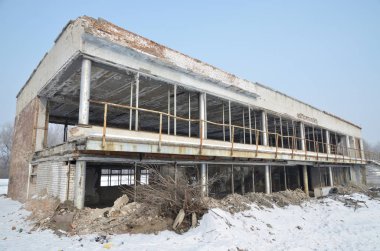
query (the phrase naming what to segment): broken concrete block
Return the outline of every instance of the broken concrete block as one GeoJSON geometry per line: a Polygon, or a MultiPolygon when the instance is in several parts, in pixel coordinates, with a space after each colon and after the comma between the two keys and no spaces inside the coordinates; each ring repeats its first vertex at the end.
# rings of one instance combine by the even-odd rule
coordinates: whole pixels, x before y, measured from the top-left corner
{"type": "Polygon", "coordinates": [[[124,195],[120,197],[116,200],[115,201],[113,207],[116,210],[118,210],[123,206],[127,204],[128,204],[129,200],[128,196],[126,195],[124,195]]]}
{"type": "Polygon", "coordinates": [[[333,188],[329,186],[327,187],[323,187],[315,188],[314,191],[314,195],[316,198],[323,197],[327,196],[330,192],[330,190],[333,188]]]}
{"type": "Polygon", "coordinates": [[[185,215],[185,213],[183,209],[181,209],[178,214],[173,224],[173,229],[176,230],[179,225],[183,222],[185,215]]]}

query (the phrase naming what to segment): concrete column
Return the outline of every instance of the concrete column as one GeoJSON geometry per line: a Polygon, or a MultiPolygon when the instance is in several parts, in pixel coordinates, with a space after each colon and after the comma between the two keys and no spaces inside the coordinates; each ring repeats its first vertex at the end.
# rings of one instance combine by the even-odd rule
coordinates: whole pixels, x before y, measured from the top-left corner
{"type": "Polygon", "coordinates": [[[234,167],[235,166],[231,165],[231,191],[233,195],[234,193],[234,167]]]}
{"type": "Polygon", "coordinates": [[[254,170],[255,172],[255,167],[252,167],[252,192],[255,192],[255,175],[254,170]]]}
{"type": "Polygon", "coordinates": [[[271,192],[271,183],[270,176],[271,174],[270,167],[271,166],[267,165],[265,167],[265,192],[266,194],[270,194],[271,192]]]}
{"type": "Polygon", "coordinates": [[[177,86],[175,83],[174,87],[174,91],[173,95],[174,99],[173,101],[174,111],[173,113],[174,117],[174,122],[173,126],[174,131],[174,135],[176,135],[177,129],[177,122],[176,124],[177,120],[176,118],[177,114],[177,86]]]}
{"type": "Polygon", "coordinates": [[[330,134],[328,130],[326,130],[326,148],[327,154],[331,154],[330,139],[330,134]]]}
{"type": "Polygon", "coordinates": [[[243,196],[245,193],[245,171],[244,173],[245,169],[246,168],[240,167],[240,173],[241,191],[243,196]]]}
{"type": "MultiPolygon", "coordinates": [[[[135,77],[135,87],[136,85],[135,92],[135,105],[137,109],[139,106],[139,73],[137,73],[135,77]]],[[[139,125],[139,111],[137,110],[135,110],[135,130],[138,131],[139,125]]]]}
{"type": "Polygon", "coordinates": [[[361,157],[364,161],[365,157],[365,153],[364,155],[365,148],[364,150],[364,144],[362,139],[361,138],[359,143],[360,145],[360,151],[361,157]]]}
{"type": "Polygon", "coordinates": [[[91,70],[91,61],[88,59],[84,58],[82,61],[81,77],[80,90],[80,94],[79,113],[78,124],[87,125],[88,125],[89,121],[89,106],[90,92],[91,70]]]}
{"type": "Polygon", "coordinates": [[[206,119],[206,115],[205,113],[206,109],[205,108],[206,102],[205,97],[205,93],[199,93],[199,114],[200,126],[202,123],[203,130],[201,130],[201,125],[200,128],[200,137],[204,139],[205,139],[207,134],[206,133],[206,128],[204,120],[206,119]]]}
{"type": "Polygon", "coordinates": [[[201,172],[200,170],[201,177],[200,182],[201,180],[201,193],[202,197],[203,197],[207,196],[207,168],[205,163],[202,163],[201,166],[201,172]]]}
{"type": "Polygon", "coordinates": [[[305,127],[303,122],[300,122],[300,132],[301,136],[300,134],[302,140],[301,141],[301,150],[304,151],[306,150],[305,139],[305,127]]]}
{"type": "Polygon", "coordinates": [[[351,166],[349,167],[350,181],[355,184],[357,183],[356,180],[356,176],[355,167],[353,166],[351,166]]]}
{"type": "Polygon", "coordinates": [[[333,187],[334,186],[333,182],[333,178],[332,167],[328,167],[329,171],[329,178],[330,186],[333,187]]]}
{"type": "Polygon", "coordinates": [[[262,137],[262,142],[264,146],[267,146],[268,145],[268,141],[267,126],[267,113],[264,111],[262,111],[262,132],[263,130],[262,137]]]}
{"type": "Polygon", "coordinates": [[[350,156],[350,148],[349,150],[350,146],[350,136],[346,135],[345,139],[346,137],[346,150],[345,153],[346,151],[346,156],[350,156]]]}
{"type": "Polygon", "coordinates": [[[43,98],[39,98],[38,101],[38,106],[36,134],[36,139],[35,150],[38,151],[42,150],[43,148],[47,147],[47,136],[49,120],[48,115],[48,104],[47,99],[43,98]]]}
{"type": "Polygon", "coordinates": [[[82,209],[84,208],[85,194],[85,189],[86,169],[86,162],[84,161],[78,161],[76,162],[75,173],[74,193],[74,206],[78,208],[78,209],[82,209]]]}
{"type": "Polygon", "coordinates": [[[308,197],[309,195],[308,180],[307,166],[305,164],[303,167],[303,179],[304,187],[304,191],[308,197]]]}

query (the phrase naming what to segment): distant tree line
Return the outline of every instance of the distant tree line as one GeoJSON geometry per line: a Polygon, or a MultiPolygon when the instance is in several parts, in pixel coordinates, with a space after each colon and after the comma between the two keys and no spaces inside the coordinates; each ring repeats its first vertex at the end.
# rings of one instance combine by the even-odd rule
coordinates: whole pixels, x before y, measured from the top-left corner
{"type": "MultiPolygon", "coordinates": [[[[8,122],[0,125],[0,178],[8,178],[9,174],[10,161],[11,155],[13,136],[13,125],[8,122]]],[[[63,125],[49,124],[48,137],[47,141],[47,145],[50,146],[56,145],[63,142],[63,125]]]]}
{"type": "Polygon", "coordinates": [[[0,178],[8,178],[10,159],[12,146],[13,134],[13,128],[12,124],[8,122],[1,125],[0,132],[0,178]]]}

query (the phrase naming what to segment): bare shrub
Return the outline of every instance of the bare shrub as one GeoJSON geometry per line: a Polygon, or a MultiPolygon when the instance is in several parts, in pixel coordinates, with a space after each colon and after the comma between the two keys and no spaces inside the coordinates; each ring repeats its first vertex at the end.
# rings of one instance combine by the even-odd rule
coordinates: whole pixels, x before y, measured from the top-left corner
{"type": "MultiPolygon", "coordinates": [[[[140,203],[145,203],[157,208],[162,216],[169,217],[175,217],[182,208],[186,215],[190,217],[192,213],[196,213],[198,215],[203,215],[207,209],[207,206],[202,197],[202,185],[198,183],[191,183],[187,178],[178,177],[176,180],[169,176],[163,176],[155,167],[148,166],[149,174],[150,175],[149,184],[139,185],[136,187],[136,191],[128,189],[121,189],[131,198],[136,197],[136,201],[140,203]]],[[[218,179],[215,177],[208,181],[208,187],[218,179]]]]}

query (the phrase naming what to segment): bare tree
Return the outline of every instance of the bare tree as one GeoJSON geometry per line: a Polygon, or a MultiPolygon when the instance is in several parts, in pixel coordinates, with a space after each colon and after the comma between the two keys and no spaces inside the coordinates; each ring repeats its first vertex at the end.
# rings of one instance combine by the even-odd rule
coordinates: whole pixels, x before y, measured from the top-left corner
{"type": "Polygon", "coordinates": [[[12,146],[13,134],[13,126],[9,123],[3,123],[5,124],[1,125],[0,132],[0,177],[3,178],[8,177],[9,168],[11,151],[12,146]]]}

